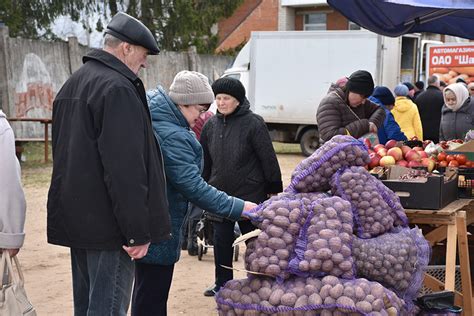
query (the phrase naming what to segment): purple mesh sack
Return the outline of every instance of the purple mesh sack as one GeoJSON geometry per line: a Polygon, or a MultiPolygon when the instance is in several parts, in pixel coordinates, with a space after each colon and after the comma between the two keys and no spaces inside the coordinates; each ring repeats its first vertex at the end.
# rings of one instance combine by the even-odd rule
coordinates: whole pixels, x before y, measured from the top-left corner
{"type": "Polygon", "coordinates": [[[354,238],[353,245],[353,254],[358,277],[362,277],[379,282],[389,289],[394,291],[399,297],[410,303],[415,300],[422,285],[425,269],[429,262],[431,254],[431,247],[418,228],[411,229],[407,228],[403,228],[398,232],[385,234],[372,239],[364,239],[354,238]]]}
{"type": "Polygon", "coordinates": [[[354,278],[353,260],[351,251],[353,236],[352,212],[349,203],[338,197],[325,197],[317,199],[309,204],[309,199],[297,193],[294,200],[276,200],[261,211],[259,227],[262,231],[257,238],[249,242],[245,257],[245,266],[248,271],[261,273],[282,279],[288,278],[290,274],[306,277],[330,275],[345,278],[354,278]]]}
{"type": "MultiPolygon", "coordinates": [[[[308,193],[282,192],[275,196],[273,196],[260,204],[255,208],[249,211],[244,211],[242,215],[250,218],[254,226],[261,228],[261,226],[265,219],[269,220],[268,213],[264,213],[272,210],[275,211],[280,207],[287,208],[290,212],[294,207],[299,208],[304,212],[303,216],[307,216],[307,209],[311,204],[313,202],[321,198],[329,197],[329,194],[320,192],[308,193]]],[[[269,221],[266,221],[264,225],[265,227],[269,221]]]]}
{"type": "Polygon", "coordinates": [[[363,143],[350,136],[337,135],[317,149],[311,156],[303,160],[295,169],[292,174],[292,178],[290,186],[285,191],[294,192],[323,192],[329,190],[329,182],[333,174],[341,168],[348,166],[364,166],[370,162],[370,160],[367,149],[363,143]]]}
{"type": "Polygon", "coordinates": [[[218,307],[218,315],[344,315],[351,314],[376,316],[381,315],[406,315],[404,308],[404,301],[400,299],[391,291],[385,288],[381,284],[364,279],[342,280],[332,276],[327,276],[321,279],[308,277],[309,278],[293,277],[282,283],[270,278],[252,276],[246,279],[228,281],[220,290],[215,297],[218,307]]]}
{"type": "Polygon", "coordinates": [[[371,238],[390,231],[397,225],[407,226],[407,218],[405,213],[399,202],[394,199],[395,194],[388,194],[390,190],[383,185],[379,180],[374,177],[363,167],[352,166],[342,169],[335,173],[331,180],[332,193],[350,202],[354,216],[354,222],[355,234],[361,238],[371,238]]]}

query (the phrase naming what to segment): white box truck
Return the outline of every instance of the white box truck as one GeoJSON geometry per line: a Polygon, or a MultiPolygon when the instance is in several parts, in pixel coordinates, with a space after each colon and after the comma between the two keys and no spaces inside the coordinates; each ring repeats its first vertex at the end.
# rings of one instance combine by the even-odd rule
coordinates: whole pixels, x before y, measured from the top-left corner
{"type": "Polygon", "coordinates": [[[357,69],[364,69],[372,73],[376,84],[384,84],[392,89],[401,81],[412,81],[419,76],[417,69],[419,62],[417,55],[418,40],[417,36],[394,38],[385,37],[368,31],[291,31],[287,32],[252,32],[250,40],[238,54],[231,68],[226,70],[223,76],[229,76],[239,79],[245,87],[253,111],[263,117],[274,141],[300,143],[303,154],[310,155],[319,145],[319,138],[316,123],[316,114],[319,103],[326,94],[331,83],[344,76],[348,76],[357,69]],[[402,54],[402,42],[405,47],[402,54]]]}

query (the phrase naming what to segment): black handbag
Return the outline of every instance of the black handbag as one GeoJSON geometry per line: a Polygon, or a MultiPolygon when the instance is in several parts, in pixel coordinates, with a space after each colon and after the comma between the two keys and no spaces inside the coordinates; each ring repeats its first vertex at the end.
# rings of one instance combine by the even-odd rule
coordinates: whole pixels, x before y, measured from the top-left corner
{"type": "Polygon", "coordinates": [[[454,292],[450,291],[441,291],[443,292],[438,292],[427,294],[417,298],[416,305],[422,309],[420,315],[454,315],[462,313],[462,308],[454,305],[454,292]]]}

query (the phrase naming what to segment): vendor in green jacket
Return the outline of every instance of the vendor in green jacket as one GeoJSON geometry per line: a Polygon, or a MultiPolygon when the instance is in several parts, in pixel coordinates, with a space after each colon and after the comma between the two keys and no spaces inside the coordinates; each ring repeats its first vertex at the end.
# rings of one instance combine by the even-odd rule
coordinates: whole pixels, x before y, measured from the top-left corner
{"type": "Polygon", "coordinates": [[[151,315],[167,315],[167,301],[173,273],[174,265],[179,259],[184,225],[188,212],[188,203],[190,202],[212,213],[234,221],[240,219],[242,211],[254,208],[256,204],[231,196],[207,184],[201,176],[203,154],[201,146],[191,129],[198,119],[200,114],[206,111],[214,100],[214,95],[206,76],[200,73],[192,71],[181,71],[175,77],[170,89],[169,96],[160,85],[155,89],[147,92],[147,96],[155,135],[160,144],[163,155],[166,178],[166,184],[172,228],[172,239],[150,245],[147,255],[142,259],[136,262],[135,279],[132,301],[132,316],[151,315]]]}

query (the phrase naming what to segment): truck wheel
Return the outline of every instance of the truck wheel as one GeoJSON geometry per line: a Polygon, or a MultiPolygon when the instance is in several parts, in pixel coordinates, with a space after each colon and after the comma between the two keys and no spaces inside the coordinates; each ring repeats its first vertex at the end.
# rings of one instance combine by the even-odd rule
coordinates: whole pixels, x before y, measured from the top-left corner
{"type": "Polygon", "coordinates": [[[312,128],[307,130],[302,134],[300,141],[300,145],[302,153],[306,156],[310,156],[319,146],[319,135],[317,130],[312,128]]]}

